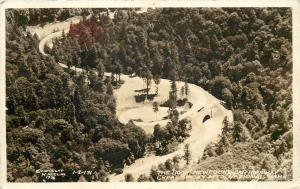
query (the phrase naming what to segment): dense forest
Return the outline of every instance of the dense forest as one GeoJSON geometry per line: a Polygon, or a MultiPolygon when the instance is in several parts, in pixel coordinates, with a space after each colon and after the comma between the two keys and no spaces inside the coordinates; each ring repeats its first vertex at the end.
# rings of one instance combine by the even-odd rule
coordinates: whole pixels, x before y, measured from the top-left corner
{"type": "MultiPolygon", "coordinates": [[[[104,79],[102,75],[93,76],[95,85],[89,85],[84,82],[84,75],[77,75],[63,70],[54,63],[58,61],[68,65],[72,65],[90,70],[106,70],[113,73],[135,74],[144,78],[165,78],[193,83],[205,89],[223,102],[225,107],[233,111],[235,122],[229,123],[225,118],[223,131],[219,142],[210,144],[205,150],[194,169],[248,169],[274,171],[278,170],[287,175],[287,179],[292,179],[292,150],[293,146],[292,123],[293,118],[292,99],[292,13],[290,8],[209,8],[165,9],[149,9],[146,13],[136,14],[134,10],[118,9],[113,19],[104,14],[100,14],[100,9],[82,9],[77,13],[84,15],[83,22],[70,25],[70,32],[54,42],[53,49],[47,48],[47,52],[53,55],[53,58],[43,58],[37,51],[37,38],[25,33],[22,26],[35,23],[41,19],[23,10],[7,12],[7,60],[6,64],[7,74],[7,115],[8,163],[9,180],[30,179],[34,169],[41,166],[46,166],[58,168],[94,166],[102,170],[123,166],[124,161],[128,164],[144,154],[146,137],[142,130],[130,123],[125,126],[119,123],[115,116],[115,101],[112,95],[111,79],[104,79]],[[117,153],[119,159],[111,163],[105,158],[108,153],[117,153]],[[43,162],[42,165],[29,164],[31,162],[43,162]],[[91,13],[90,20],[84,17],[91,13]]],[[[55,16],[47,19],[58,19],[68,14],[54,11],[55,16]]],[[[69,178],[74,181],[79,178],[69,178]]],[[[168,168],[160,166],[162,170],[168,168]]],[[[91,180],[97,178],[85,178],[91,180]]]]}
{"type": "Polygon", "coordinates": [[[55,62],[53,58],[45,57],[38,53],[38,39],[28,33],[14,21],[19,13],[9,9],[6,13],[7,18],[6,29],[6,86],[7,100],[6,104],[7,110],[6,124],[7,132],[7,157],[8,181],[21,182],[53,181],[51,177],[47,179],[40,174],[36,174],[36,170],[63,170],[68,174],[64,177],[56,177],[56,181],[77,181],[81,179],[89,181],[107,181],[107,176],[110,172],[120,169],[126,164],[131,164],[137,158],[144,156],[146,141],[147,137],[144,131],[132,123],[123,126],[115,116],[116,103],[113,94],[113,89],[110,78],[104,78],[102,74],[88,76],[93,78],[90,83],[85,82],[88,74],[84,73],[77,75],[64,70],[55,62]],[[94,172],[81,178],[79,174],[73,174],[74,170],[90,170],[94,172]]]}

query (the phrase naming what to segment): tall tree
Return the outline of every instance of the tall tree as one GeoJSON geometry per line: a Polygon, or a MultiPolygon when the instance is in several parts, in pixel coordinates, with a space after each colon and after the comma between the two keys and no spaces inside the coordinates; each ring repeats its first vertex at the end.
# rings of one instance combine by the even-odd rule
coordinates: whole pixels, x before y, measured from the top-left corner
{"type": "Polygon", "coordinates": [[[153,78],[154,82],[156,85],[156,95],[158,95],[158,91],[159,93],[158,89],[159,91],[158,86],[160,83],[160,76],[159,75],[155,75],[153,78]]]}
{"type": "Polygon", "coordinates": [[[122,66],[119,62],[117,63],[116,64],[115,72],[118,76],[118,83],[121,84],[121,74],[123,70],[123,67],[122,66]]]}
{"type": "Polygon", "coordinates": [[[104,74],[105,70],[105,68],[103,64],[98,60],[97,70],[98,74],[98,77],[100,77],[100,79],[103,79],[104,74]]]}
{"type": "Polygon", "coordinates": [[[185,87],[183,85],[180,90],[181,99],[182,98],[183,98],[185,94],[185,87]]]}
{"type": "Polygon", "coordinates": [[[159,110],[158,104],[159,103],[155,102],[153,104],[153,110],[155,114],[156,112],[156,121],[157,119],[157,113],[159,110]]]}
{"type": "Polygon", "coordinates": [[[146,96],[148,97],[150,89],[151,83],[153,77],[149,69],[146,68],[145,71],[146,87],[146,96]]]}
{"type": "Polygon", "coordinates": [[[185,94],[187,98],[190,92],[189,86],[187,82],[185,81],[184,87],[185,89],[185,94]]]}
{"type": "Polygon", "coordinates": [[[173,79],[171,82],[170,90],[169,95],[169,100],[171,105],[170,106],[171,109],[175,109],[177,105],[177,91],[176,80],[173,79]]]}
{"type": "Polygon", "coordinates": [[[187,143],[184,147],[184,156],[183,157],[186,162],[186,165],[190,165],[191,161],[192,158],[189,144],[187,143]]]}

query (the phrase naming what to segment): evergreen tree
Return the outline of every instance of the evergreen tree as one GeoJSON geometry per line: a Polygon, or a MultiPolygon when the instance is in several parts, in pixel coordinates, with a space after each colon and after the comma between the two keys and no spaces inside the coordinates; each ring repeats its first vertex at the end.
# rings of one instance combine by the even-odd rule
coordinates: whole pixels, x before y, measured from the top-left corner
{"type": "Polygon", "coordinates": [[[185,88],[186,87],[182,86],[180,92],[181,98],[183,98],[185,94],[185,88]]]}
{"type": "Polygon", "coordinates": [[[116,63],[116,67],[115,72],[118,76],[118,83],[121,84],[121,74],[123,70],[123,68],[121,64],[120,63],[116,63]]]}
{"type": "Polygon", "coordinates": [[[153,110],[155,114],[156,112],[156,121],[157,119],[157,113],[159,110],[158,104],[159,103],[155,102],[153,104],[153,110]]]}
{"type": "Polygon", "coordinates": [[[185,81],[184,87],[185,91],[185,92],[186,97],[188,97],[188,96],[190,92],[189,86],[187,82],[185,81]]]}
{"type": "Polygon", "coordinates": [[[172,79],[171,84],[169,95],[170,107],[171,109],[175,109],[177,105],[177,89],[176,82],[177,81],[173,80],[172,79]]]}
{"type": "Polygon", "coordinates": [[[18,70],[19,76],[27,77],[27,78],[31,76],[31,71],[30,67],[29,67],[26,59],[24,58],[26,57],[20,57],[22,58],[18,59],[19,68],[18,70]]]}
{"type": "Polygon", "coordinates": [[[192,158],[189,144],[187,143],[184,147],[184,156],[183,157],[186,162],[186,165],[190,165],[191,161],[192,158]]]}
{"type": "Polygon", "coordinates": [[[98,60],[97,70],[98,74],[98,77],[101,79],[103,79],[104,74],[105,70],[105,68],[103,64],[98,60]]]}
{"type": "Polygon", "coordinates": [[[154,82],[156,85],[156,94],[157,96],[159,91],[158,90],[158,86],[160,82],[160,78],[159,75],[155,75],[153,78],[154,82]]]}
{"type": "Polygon", "coordinates": [[[146,69],[145,72],[146,86],[146,96],[148,97],[150,89],[151,83],[151,81],[153,77],[149,69],[146,69]]]}

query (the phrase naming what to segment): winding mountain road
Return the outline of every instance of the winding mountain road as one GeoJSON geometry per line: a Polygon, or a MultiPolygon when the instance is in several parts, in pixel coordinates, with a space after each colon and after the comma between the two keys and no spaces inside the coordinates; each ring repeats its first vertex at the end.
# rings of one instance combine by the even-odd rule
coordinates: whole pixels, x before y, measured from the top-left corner
{"type": "MultiPolygon", "coordinates": [[[[124,181],[124,175],[128,173],[132,174],[135,179],[141,174],[149,175],[152,166],[156,166],[177,155],[182,155],[184,146],[185,144],[189,143],[192,154],[192,160],[196,162],[202,155],[204,148],[211,142],[218,140],[218,135],[221,135],[222,125],[222,121],[226,115],[230,123],[233,119],[232,112],[226,109],[221,105],[219,100],[200,87],[193,84],[188,84],[190,89],[190,93],[188,97],[193,106],[180,115],[180,119],[185,118],[190,118],[192,125],[192,129],[189,138],[179,145],[178,150],[169,154],[161,156],[156,156],[153,154],[136,160],[135,163],[125,167],[123,173],[118,175],[113,174],[109,176],[110,181],[124,181]],[[205,115],[212,114],[212,118],[203,123],[202,122],[205,115]],[[203,109],[199,111],[202,107],[203,109]]],[[[169,120],[161,120],[166,110],[162,108],[159,113],[160,117],[152,121],[149,120],[154,112],[150,111],[152,108],[152,102],[147,101],[144,103],[136,103],[134,99],[135,89],[139,89],[143,87],[143,80],[138,77],[130,77],[126,75],[121,75],[121,79],[126,82],[118,89],[113,92],[117,100],[117,116],[120,122],[125,124],[131,119],[139,118],[143,121],[137,122],[135,120],[135,124],[141,127],[148,133],[152,133],[154,124],[159,124],[164,127],[169,120]]],[[[45,26],[45,30],[43,33],[43,28],[35,26],[28,29],[32,34],[37,33],[41,40],[39,44],[39,50],[41,54],[48,56],[44,51],[45,44],[51,44],[52,39],[62,36],[62,31],[68,34],[69,27],[71,22],[74,23],[79,22],[80,17],[76,17],[64,22],[59,23],[55,23],[55,28],[57,32],[49,32],[49,27],[45,26]]],[[[160,84],[158,85],[159,95],[153,99],[159,103],[163,102],[168,98],[170,85],[170,81],[162,78],[160,84]]],[[[177,87],[179,88],[185,83],[177,82],[177,87]]],[[[73,69],[79,72],[83,70],[79,68],[71,67],[73,69]]],[[[67,68],[66,65],[59,63],[60,66],[67,68]]]]}

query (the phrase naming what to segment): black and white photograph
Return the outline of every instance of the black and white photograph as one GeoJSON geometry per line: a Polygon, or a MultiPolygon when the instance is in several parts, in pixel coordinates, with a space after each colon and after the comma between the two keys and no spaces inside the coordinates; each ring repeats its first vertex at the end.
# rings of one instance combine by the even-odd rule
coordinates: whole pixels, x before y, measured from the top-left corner
{"type": "Polygon", "coordinates": [[[226,7],[167,7],[101,7],[69,7],[59,7],[5,8],[5,38],[4,42],[5,76],[5,108],[5,144],[5,148],[6,170],[6,183],[99,182],[205,182],[226,181],[230,182],[275,181],[293,181],[293,146],[295,138],[293,131],[293,61],[293,7],[226,7]]]}

